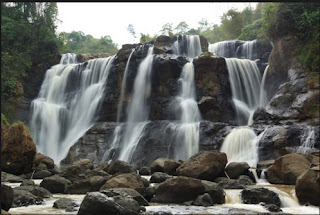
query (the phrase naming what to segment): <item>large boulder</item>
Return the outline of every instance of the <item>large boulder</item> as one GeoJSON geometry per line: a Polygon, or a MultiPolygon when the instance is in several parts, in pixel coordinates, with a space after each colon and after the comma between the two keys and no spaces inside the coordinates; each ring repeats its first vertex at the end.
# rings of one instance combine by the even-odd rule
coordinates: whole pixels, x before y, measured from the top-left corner
{"type": "Polygon", "coordinates": [[[311,168],[299,176],[297,179],[295,188],[296,194],[298,198],[300,203],[305,204],[303,203],[308,203],[319,206],[320,204],[320,198],[319,200],[320,192],[320,166],[316,166],[311,168]]]}
{"type": "Polygon", "coordinates": [[[204,180],[201,180],[201,181],[205,188],[205,193],[208,193],[210,196],[212,200],[213,204],[224,204],[225,202],[225,195],[226,195],[223,189],[219,187],[217,183],[204,180]]]}
{"type": "Polygon", "coordinates": [[[101,191],[101,192],[109,197],[119,196],[128,197],[128,196],[132,198],[139,203],[139,205],[143,206],[147,206],[149,205],[146,199],[139,193],[136,190],[128,188],[110,188],[112,189],[102,190],[101,191]]]}
{"type": "Polygon", "coordinates": [[[99,191],[100,188],[105,184],[109,177],[97,176],[93,176],[88,178],[76,181],[66,188],[65,192],[69,194],[85,194],[88,192],[99,191]]]}
{"type": "Polygon", "coordinates": [[[60,176],[61,176],[73,182],[79,179],[83,179],[87,176],[86,175],[87,170],[92,170],[93,168],[94,167],[92,162],[88,159],[83,159],[76,162],[75,162],[61,173],[60,176]]]}
{"type": "Polygon", "coordinates": [[[181,176],[185,176],[195,178],[207,180],[212,181],[222,172],[223,172],[227,163],[227,158],[226,154],[215,150],[211,151],[200,152],[194,155],[188,160],[182,164],[181,165],[177,170],[177,174],[181,176]]]}
{"type": "Polygon", "coordinates": [[[206,206],[204,207],[212,206],[213,204],[213,202],[210,195],[208,193],[204,193],[206,194],[200,195],[194,200],[193,205],[200,206],[206,206]]]}
{"type": "Polygon", "coordinates": [[[226,174],[232,179],[236,179],[240,177],[239,176],[244,174],[249,170],[250,166],[245,162],[230,162],[232,163],[228,164],[225,170],[226,174]]]}
{"type": "Polygon", "coordinates": [[[17,123],[19,124],[14,124],[9,127],[1,136],[1,167],[3,171],[17,175],[25,173],[29,173],[32,172],[33,161],[36,153],[36,147],[34,143],[31,135],[26,127],[23,123],[17,123]]]}
{"type": "Polygon", "coordinates": [[[40,153],[36,153],[33,163],[35,166],[36,167],[40,165],[41,163],[47,165],[45,166],[49,169],[53,169],[54,167],[54,162],[52,158],[51,160],[51,158],[40,153]]]}
{"type": "Polygon", "coordinates": [[[16,187],[15,186],[14,191],[22,190],[27,191],[38,197],[43,198],[48,198],[52,197],[52,194],[46,189],[42,187],[36,186],[32,186],[28,185],[30,186],[22,186],[16,187]]]}
{"type": "Polygon", "coordinates": [[[17,176],[9,173],[7,173],[3,171],[1,171],[1,182],[5,182],[16,183],[23,182],[23,178],[21,176],[17,176]]]}
{"type": "Polygon", "coordinates": [[[85,215],[89,214],[102,215],[121,215],[124,208],[115,202],[114,200],[99,192],[89,192],[84,198],[80,206],[80,208],[78,212],[78,215],[85,215]]]}
{"type": "Polygon", "coordinates": [[[14,197],[14,193],[13,189],[9,186],[1,184],[1,209],[5,209],[3,210],[7,211],[11,208],[13,201],[14,197]]]}
{"type": "Polygon", "coordinates": [[[180,176],[168,179],[156,187],[154,199],[153,197],[152,201],[154,202],[165,203],[183,203],[183,202],[196,199],[198,195],[200,195],[204,194],[205,189],[203,184],[202,184],[200,180],[192,178],[181,176],[180,176]]]}
{"type": "Polygon", "coordinates": [[[48,177],[44,178],[42,182],[40,183],[40,187],[42,187],[48,190],[52,193],[64,193],[67,187],[71,185],[71,181],[63,177],[56,175],[55,175],[48,177]]]}
{"type": "Polygon", "coordinates": [[[121,174],[111,178],[100,188],[100,191],[103,190],[111,188],[130,188],[135,190],[142,194],[147,186],[144,185],[144,182],[141,176],[136,174],[130,173],[124,173],[126,174],[121,174]]]}
{"type": "Polygon", "coordinates": [[[118,160],[117,160],[111,164],[108,168],[108,173],[114,175],[112,174],[119,173],[136,173],[137,171],[133,166],[128,163],[124,161],[118,160]]]}
{"type": "Polygon", "coordinates": [[[160,172],[156,172],[152,174],[150,179],[150,183],[160,183],[166,180],[172,176],[169,176],[168,174],[160,172]]]}
{"type": "Polygon", "coordinates": [[[280,198],[279,197],[276,193],[265,188],[247,188],[242,191],[241,192],[241,197],[244,204],[258,204],[262,202],[263,202],[267,204],[273,204],[279,207],[281,206],[280,198]]]}
{"type": "Polygon", "coordinates": [[[37,205],[42,203],[43,201],[43,199],[32,194],[28,191],[24,190],[14,190],[14,196],[13,203],[13,207],[18,207],[32,205],[37,204],[37,205]]]}
{"type": "Polygon", "coordinates": [[[177,162],[173,160],[166,158],[159,158],[155,160],[154,160],[151,165],[150,167],[151,173],[158,172],[163,172],[169,174],[170,174],[174,173],[176,169],[180,166],[180,163],[177,162]]]}
{"type": "Polygon", "coordinates": [[[67,198],[61,198],[59,199],[58,200],[54,202],[53,207],[59,209],[66,209],[70,207],[76,207],[79,205],[71,199],[67,198]]]}
{"type": "Polygon", "coordinates": [[[310,163],[305,157],[296,153],[291,153],[293,154],[288,154],[281,157],[275,160],[274,164],[267,170],[267,178],[270,183],[278,184],[282,184],[295,185],[298,177],[307,170],[308,170],[311,164],[310,163]]]}

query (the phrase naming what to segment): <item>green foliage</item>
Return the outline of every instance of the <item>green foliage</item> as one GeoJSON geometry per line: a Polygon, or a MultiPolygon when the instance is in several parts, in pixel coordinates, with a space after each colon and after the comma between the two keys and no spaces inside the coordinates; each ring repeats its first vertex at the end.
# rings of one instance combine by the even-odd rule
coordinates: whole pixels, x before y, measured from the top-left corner
{"type": "Polygon", "coordinates": [[[258,38],[260,34],[262,25],[263,24],[263,20],[261,19],[257,19],[259,20],[255,20],[253,23],[248,25],[243,28],[241,33],[239,37],[237,38],[240,40],[247,40],[245,41],[253,40],[258,38]]]}
{"type": "Polygon", "coordinates": [[[80,31],[73,31],[70,33],[63,32],[58,36],[63,39],[63,40],[66,45],[64,52],[77,53],[75,54],[92,53],[105,53],[116,54],[118,50],[118,45],[113,42],[110,36],[104,36],[99,39],[93,38],[93,36],[89,34],[87,35],[80,31]]]}
{"type": "Polygon", "coordinates": [[[160,31],[162,35],[172,36],[174,35],[173,32],[172,25],[174,24],[170,23],[167,23],[163,25],[161,30],[160,31]]]}
{"type": "Polygon", "coordinates": [[[140,33],[140,43],[144,44],[142,43],[147,43],[152,41],[156,39],[158,35],[151,36],[148,34],[146,34],[140,33]]]}
{"type": "Polygon", "coordinates": [[[175,30],[177,35],[185,35],[187,32],[189,28],[187,23],[185,21],[181,21],[174,29],[175,30]]]}
{"type": "Polygon", "coordinates": [[[1,114],[1,125],[9,125],[9,124],[4,114],[2,112],[1,114]]]}
{"type": "Polygon", "coordinates": [[[1,6],[1,90],[1,111],[6,114],[7,118],[11,119],[14,114],[14,104],[16,99],[21,95],[17,90],[19,83],[23,83],[23,80],[29,78],[36,72],[44,72],[38,68],[40,68],[55,56],[63,46],[62,41],[57,37],[55,33],[57,17],[58,12],[56,3],[24,2],[17,2],[3,3],[2,1],[1,6]]]}

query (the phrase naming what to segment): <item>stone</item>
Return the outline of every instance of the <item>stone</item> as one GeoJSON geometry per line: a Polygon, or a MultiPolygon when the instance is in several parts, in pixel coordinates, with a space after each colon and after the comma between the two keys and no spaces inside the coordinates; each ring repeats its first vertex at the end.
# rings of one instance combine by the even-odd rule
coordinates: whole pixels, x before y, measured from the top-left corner
{"type": "Polygon", "coordinates": [[[151,173],[151,171],[149,167],[145,166],[141,167],[139,170],[139,174],[142,175],[150,175],[151,173]]]}
{"type": "Polygon", "coordinates": [[[249,176],[245,175],[241,175],[238,179],[237,182],[238,180],[239,184],[246,185],[244,186],[249,185],[253,185],[255,184],[251,179],[249,176]]]}
{"type": "Polygon", "coordinates": [[[266,204],[265,206],[264,204],[264,209],[265,207],[268,211],[273,212],[282,212],[282,211],[279,206],[277,206],[273,204],[266,204]]]}
{"type": "Polygon", "coordinates": [[[90,192],[88,193],[87,193],[82,202],[79,209],[78,214],[79,215],[95,214],[96,215],[121,215],[124,208],[115,202],[114,200],[99,192],[90,192]]]}
{"type": "Polygon", "coordinates": [[[151,175],[150,182],[151,183],[160,183],[171,177],[171,176],[168,175],[168,174],[160,172],[155,172],[151,175]]]}
{"type": "Polygon", "coordinates": [[[31,179],[24,179],[20,185],[21,186],[34,186],[35,184],[33,180],[31,179]]]}
{"type": "Polygon", "coordinates": [[[293,154],[288,154],[281,157],[275,160],[274,164],[267,170],[267,178],[270,183],[279,184],[295,185],[296,183],[297,178],[305,171],[309,169],[310,165],[310,163],[307,159],[300,155],[296,153],[291,153],[293,154]]]}
{"type": "Polygon", "coordinates": [[[59,209],[66,209],[70,207],[75,207],[79,206],[79,205],[75,203],[72,199],[66,198],[62,198],[58,199],[58,200],[54,202],[53,207],[59,209]]]}
{"type": "Polygon", "coordinates": [[[24,179],[22,177],[18,176],[8,173],[7,173],[3,171],[1,171],[1,182],[5,182],[16,183],[23,182],[24,179]]]}
{"type": "Polygon", "coordinates": [[[104,163],[100,163],[95,169],[99,170],[103,170],[103,171],[107,172],[109,167],[109,163],[107,162],[102,162],[104,163]]]}
{"type": "Polygon", "coordinates": [[[200,195],[193,201],[193,205],[200,206],[209,207],[207,206],[212,206],[213,204],[213,202],[210,195],[208,193],[204,193],[206,194],[200,195]]]}
{"type": "Polygon", "coordinates": [[[240,175],[244,175],[248,170],[251,167],[245,162],[231,162],[230,165],[229,163],[225,169],[226,174],[232,179],[238,179],[240,175]]]}
{"type": "Polygon", "coordinates": [[[143,180],[140,175],[139,175],[132,173],[124,173],[111,178],[100,188],[100,191],[111,188],[129,188],[133,189],[137,191],[141,194],[143,194],[145,187],[143,180]]]}
{"type": "Polygon", "coordinates": [[[35,166],[39,166],[41,163],[47,165],[45,166],[49,169],[53,169],[54,167],[54,162],[52,158],[51,160],[51,158],[40,153],[36,153],[33,163],[35,166]]]}
{"type": "Polygon", "coordinates": [[[144,196],[146,200],[150,202],[153,197],[155,193],[155,188],[150,186],[151,187],[148,187],[145,189],[144,196]]]}
{"type": "Polygon", "coordinates": [[[139,193],[136,190],[128,188],[110,188],[112,189],[102,190],[101,192],[109,197],[120,196],[126,197],[130,197],[137,201],[140,206],[147,206],[149,205],[147,200],[139,193]]]}
{"type": "Polygon", "coordinates": [[[40,187],[42,187],[48,190],[52,193],[64,193],[65,189],[69,186],[71,185],[71,181],[63,177],[56,175],[55,175],[48,177],[44,178],[42,182],[40,183],[40,187]]]}
{"type": "Polygon", "coordinates": [[[42,198],[48,198],[52,197],[52,196],[51,192],[46,189],[42,187],[29,185],[30,186],[24,186],[16,187],[13,189],[14,191],[21,190],[27,191],[36,196],[42,198]]]}
{"type": "Polygon", "coordinates": [[[228,179],[226,178],[222,180],[218,183],[218,187],[222,189],[242,189],[246,188],[246,186],[242,184],[239,184],[241,183],[237,180],[235,179],[228,179]]]}
{"type": "Polygon", "coordinates": [[[14,190],[14,196],[13,203],[13,207],[18,207],[32,205],[37,204],[37,205],[42,203],[43,201],[43,199],[34,195],[29,192],[25,190],[14,190]]]}
{"type": "Polygon", "coordinates": [[[5,209],[3,210],[8,211],[11,207],[13,203],[14,196],[14,192],[12,188],[9,186],[2,184],[1,185],[1,209],[5,209]]]}
{"type": "Polygon", "coordinates": [[[52,174],[50,171],[46,170],[40,170],[42,171],[35,172],[33,176],[34,179],[43,179],[43,178],[51,176],[52,174]]]}
{"type": "Polygon", "coordinates": [[[258,177],[261,177],[261,173],[263,170],[264,168],[265,170],[274,164],[275,160],[273,159],[271,160],[267,160],[261,161],[257,163],[257,168],[256,170],[258,177]]]}
{"type": "Polygon", "coordinates": [[[222,172],[224,171],[225,166],[227,162],[227,159],[226,154],[215,150],[211,151],[200,152],[194,155],[188,160],[182,164],[181,165],[177,170],[177,174],[181,176],[185,176],[212,181],[222,172]]]}
{"type": "Polygon", "coordinates": [[[205,193],[208,193],[210,196],[212,200],[213,204],[224,204],[225,202],[225,195],[226,195],[223,189],[219,188],[217,183],[209,181],[203,180],[201,180],[201,183],[204,185],[205,189],[205,193]]]}
{"type": "Polygon", "coordinates": [[[107,172],[112,175],[116,173],[135,173],[137,172],[135,168],[133,166],[126,162],[120,160],[116,160],[116,161],[112,163],[109,167],[107,172]]]}
{"type": "Polygon", "coordinates": [[[32,172],[33,161],[36,153],[36,147],[33,141],[33,139],[26,127],[23,123],[17,123],[19,124],[14,124],[10,126],[4,134],[1,134],[1,169],[6,172],[17,175],[25,173],[29,173],[32,172]]]}
{"type": "Polygon", "coordinates": [[[320,202],[319,198],[320,194],[320,170],[319,165],[314,167],[313,167],[306,171],[297,178],[295,189],[297,198],[301,204],[309,203],[313,205],[320,206],[320,202]]]}
{"type": "Polygon", "coordinates": [[[100,188],[105,184],[109,177],[97,176],[94,176],[76,181],[66,188],[65,193],[72,194],[85,194],[88,192],[99,191],[100,188]]]}
{"type": "Polygon", "coordinates": [[[63,171],[61,171],[63,172],[59,175],[73,182],[79,179],[83,179],[85,178],[85,174],[87,171],[88,170],[92,170],[93,168],[94,167],[92,162],[88,159],[83,159],[73,163],[73,164],[63,171]]]}
{"type": "Polygon", "coordinates": [[[154,198],[152,198],[151,202],[166,203],[183,203],[183,202],[196,199],[198,195],[204,194],[205,189],[203,185],[200,180],[192,178],[181,176],[177,176],[179,177],[170,178],[163,182],[159,184],[156,188],[154,198]]]}
{"type": "MultiPolygon", "coordinates": [[[[152,163],[150,167],[151,173],[158,172],[164,172],[165,164],[168,163],[167,165],[167,169],[166,169],[169,173],[170,169],[168,167],[171,165],[175,165],[170,163],[178,163],[170,159],[166,158],[159,158],[152,162],[152,163]]],[[[176,165],[179,166],[179,164],[176,165]]]]}
{"type": "Polygon", "coordinates": [[[121,196],[116,196],[113,198],[115,202],[124,208],[122,214],[138,215],[140,211],[140,206],[133,198],[121,196]]]}
{"type": "Polygon", "coordinates": [[[241,197],[244,204],[258,204],[261,202],[263,202],[267,204],[273,204],[280,208],[281,204],[279,196],[276,193],[265,188],[247,188],[242,191],[241,192],[241,197]]]}

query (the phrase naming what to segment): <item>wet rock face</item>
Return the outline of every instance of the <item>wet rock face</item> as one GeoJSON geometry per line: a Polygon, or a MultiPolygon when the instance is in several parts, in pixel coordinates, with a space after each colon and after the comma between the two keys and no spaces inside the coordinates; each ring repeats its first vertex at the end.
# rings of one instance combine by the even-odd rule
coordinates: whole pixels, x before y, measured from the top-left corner
{"type": "Polygon", "coordinates": [[[37,204],[41,204],[43,201],[43,199],[34,195],[29,192],[25,190],[14,190],[14,196],[13,203],[13,207],[18,207],[32,205],[37,204]]]}
{"type": "Polygon", "coordinates": [[[40,184],[40,187],[42,187],[46,189],[52,193],[64,193],[64,192],[66,188],[67,187],[71,185],[71,181],[68,180],[68,179],[61,177],[57,175],[53,175],[53,176],[48,177],[44,179],[43,180],[40,184]]]}
{"type": "Polygon", "coordinates": [[[7,211],[11,208],[13,201],[14,197],[14,193],[13,189],[9,186],[1,184],[1,209],[5,209],[3,210],[7,211]]]}

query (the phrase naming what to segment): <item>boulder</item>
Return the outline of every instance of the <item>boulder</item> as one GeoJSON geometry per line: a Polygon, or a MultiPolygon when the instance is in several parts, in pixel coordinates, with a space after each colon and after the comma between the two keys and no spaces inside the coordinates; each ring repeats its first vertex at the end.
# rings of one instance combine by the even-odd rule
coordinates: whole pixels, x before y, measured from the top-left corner
{"type": "Polygon", "coordinates": [[[13,189],[9,186],[1,184],[1,209],[5,209],[3,210],[7,211],[11,208],[13,201],[14,197],[14,193],[13,189]]]}
{"type": "Polygon", "coordinates": [[[246,186],[242,184],[240,184],[240,182],[238,180],[234,179],[228,179],[226,178],[222,180],[218,183],[218,187],[222,189],[244,189],[246,186]]]}
{"type": "Polygon", "coordinates": [[[268,168],[274,164],[275,160],[271,159],[273,160],[267,160],[261,161],[257,163],[257,168],[256,170],[258,177],[261,177],[261,171],[262,173],[263,169],[267,169],[268,168]]]}
{"type": "Polygon", "coordinates": [[[65,193],[72,194],[85,194],[88,192],[99,191],[100,188],[105,184],[109,177],[98,176],[95,176],[76,181],[66,188],[65,193]]]}
{"type": "Polygon", "coordinates": [[[109,167],[109,163],[107,162],[102,162],[104,163],[100,163],[95,169],[96,170],[102,170],[106,172],[107,172],[109,167]]]}
{"type": "Polygon", "coordinates": [[[49,169],[53,169],[54,167],[54,162],[52,158],[51,160],[51,158],[40,153],[36,153],[33,163],[35,166],[36,167],[40,165],[41,163],[47,165],[45,166],[49,169]]]}
{"type": "Polygon", "coordinates": [[[56,175],[55,175],[48,177],[44,178],[42,182],[40,183],[40,187],[42,187],[48,190],[52,193],[64,193],[65,189],[69,186],[71,185],[71,181],[63,177],[56,175]]]}
{"type": "Polygon", "coordinates": [[[280,198],[279,197],[276,193],[265,188],[247,188],[242,191],[241,192],[241,197],[244,204],[258,204],[261,202],[263,202],[267,204],[273,204],[279,207],[281,206],[280,198]]]}
{"type": "Polygon", "coordinates": [[[275,160],[274,164],[267,170],[267,178],[270,183],[278,184],[282,184],[295,185],[296,183],[297,178],[304,172],[309,169],[310,165],[311,165],[309,161],[301,155],[300,155],[296,153],[291,153],[293,154],[288,154],[281,157],[275,160]]]}
{"type": "Polygon", "coordinates": [[[52,196],[51,192],[46,189],[42,187],[36,186],[18,186],[20,187],[16,187],[12,190],[16,191],[21,190],[27,191],[36,196],[42,198],[48,198],[52,197],[52,196]]]}
{"type": "Polygon", "coordinates": [[[193,201],[193,205],[200,206],[206,206],[204,207],[212,206],[213,204],[213,202],[210,195],[208,193],[204,193],[206,194],[200,195],[193,201]]]}
{"type": "Polygon", "coordinates": [[[121,206],[124,210],[123,209],[122,214],[138,215],[140,211],[140,206],[137,201],[136,202],[133,198],[121,196],[116,196],[113,198],[115,202],[121,206]]]}
{"type": "Polygon", "coordinates": [[[155,172],[151,175],[150,182],[151,183],[160,183],[166,180],[172,176],[169,176],[168,174],[160,172],[155,172]]]}
{"type": "Polygon", "coordinates": [[[245,175],[241,175],[238,179],[237,182],[238,180],[239,184],[246,185],[244,186],[249,185],[253,185],[255,184],[251,179],[249,176],[245,175]]]}
{"type": "Polygon", "coordinates": [[[153,197],[155,193],[155,188],[151,186],[150,186],[146,188],[144,194],[144,198],[148,201],[150,202],[153,197]]]}
{"type": "Polygon", "coordinates": [[[31,179],[24,179],[22,183],[21,182],[20,186],[34,186],[35,184],[33,180],[31,179]]]}
{"type": "Polygon", "coordinates": [[[205,189],[205,193],[208,193],[210,196],[212,200],[213,204],[224,204],[225,202],[225,195],[226,195],[223,189],[219,188],[217,183],[203,180],[201,180],[201,183],[204,185],[205,189]]]}
{"type": "Polygon", "coordinates": [[[140,175],[139,175],[132,173],[124,173],[111,178],[99,189],[102,190],[103,190],[111,188],[129,188],[133,189],[137,191],[141,194],[144,192],[146,186],[144,184],[143,180],[140,175]]]}
{"type": "Polygon", "coordinates": [[[40,170],[42,171],[35,172],[33,176],[34,179],[43,179],[43,178],[51,176],[52,174],[50,171],[46,170],[40,170]]]}
{"type": "Polygon", "coordinates": [[[152,163],[150,167],[151,173],[158,172],[164,172],[168,174],[173,173],[174,173],[177,167],[181,165],[177,162],[173,160],[166,158],[159,158],[152,162],[152,163]]]}
{"type": "Polygon", "coordinates": [[[147,200],[139,193],[136,190],[128,188],[110,188],[112,189],[103,190],[100,192],[110,197],[119,196],[128,197],[128,196],[132,198],[139,203],[139,205],[143,206],[147,206],[149,205],[147,200]]]}
{"type": "Polygon", "coordinates": [[[239,178],[240,175],[243,175],[249,170],[250,166],[245,162],[230,162],[232,163],[228,164],[225,170],[226,174],[232,179],[236,179],[239,178]]]}
{"type": "Polygon", "coordinates": [[[108,197],[102,193],[98,192],[90,192],[88,193],[87,193],[82,202],[79,209],[78,214],[79,215],[95,214],[96,215],[121,215],[124,208],[118,204],[111,198],[108,197]]]}
{"type": "Polygon", "coordinates": [[[137,172],[135,168],[133,166],[126,162],[120,160],[116,160],[116,161],[112,163],[109,167],[107,172],[112,175],[116,173],[135,173],[137,172]]]}
{"type": "Polygon", "coordinates": [[[151,173],[151,171],[149,167],[145,166],[141,167],[139,170],[139,174],[142,175],[150,175],[151,173]]]}
{"type": "Polygon", "coordinates": [[[1,171],[1,182],[5,182],[16,183],[23,182],[24,179],[20,176],[12,175],[14,174],[7,173],[3,171],[1,171]]]}
{"type": "Polygon", "coordinates": [[[319,200],[320,192],[320,166],[315,166],[306,171],[297,178],[296,184],[295,188],[296,194],[301,204],[308,203],[318,206],[320,206],[320,198],[319,200]]]}
{"type": "Polygon", "coordinates": [[[195,178],[207,180],[212,181],[222,172],[224,171],[225,166],[227,162],[227,159],[226,154],[215,150],[211,151],[200,152],[194,155],[188,160],[182,164],[181,165],[177,170],[177,174],[181,176],[185,176],[195,178]]]}
{"type": "Polygon", "coordinates": [[[1,135],[1,167],[3,171],[17,175],[25,173],[28,173],[32,172],[33,161],[36,153],[36,147],[33,141],[32,137],[26,127],[23,123],[20,123],[11,125],[3,135],[1,135]]]}
{"type": "Polygon", "coordinates": [[[58,199],[58,200],[54,202],[53,207],[59,209],[66,209],[70,207],[75,207],[79,206],[78,204],[71,199],[67,198],[62,198],[58,199]]]}
{"type": "Polygon", "coordinates": [[[18,207],[32,205],[37,204],[41,204],[43,201],[43,199],[34,195],[29,192],[25,190],[14,190],[14,196],[13,203],[13,207],[18,207]]]}
{"type": "Polygon", "coordinates": [[[192,178],[181,176],[177,176],[179,177],[170,178],[163,182],[159,184],[156,188],[154,198],[152,198],[152,202],[165,203],[183,203],[183,202],[196,199],[198,195],[204,194],[205,189],[203,185],[200,180],[192,178]]]}
{"type": "Polygon", "coordinates": [[[92,170],[93,168],[94,167],[92,162],[88,159],[83,159],[73,163],[73,164],[63,171],[61,171],[63,172],[59,175],[73,182],[79,179],[83,179],[87,176],[86,175],[87,170],[92,170]]]}

